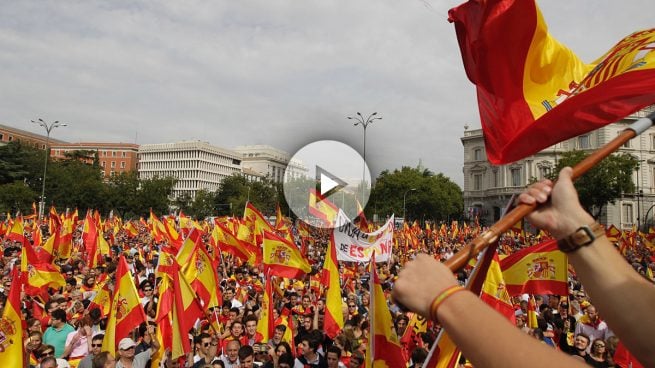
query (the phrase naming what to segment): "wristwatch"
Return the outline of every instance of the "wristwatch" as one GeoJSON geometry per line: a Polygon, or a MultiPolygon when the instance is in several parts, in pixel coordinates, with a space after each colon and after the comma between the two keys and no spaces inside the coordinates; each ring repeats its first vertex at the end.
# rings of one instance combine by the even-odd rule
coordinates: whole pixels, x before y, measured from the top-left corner
{"type": "Polygon", "coordinates": [[[562,252],[567,253],[573,252],[584,246],[588,246],[598,238],[605,235],[605,232],[601,225],[596,222],[589,225],[585,225],[580,227],[570,235],[557,241],[558,247],[562,252]]]}

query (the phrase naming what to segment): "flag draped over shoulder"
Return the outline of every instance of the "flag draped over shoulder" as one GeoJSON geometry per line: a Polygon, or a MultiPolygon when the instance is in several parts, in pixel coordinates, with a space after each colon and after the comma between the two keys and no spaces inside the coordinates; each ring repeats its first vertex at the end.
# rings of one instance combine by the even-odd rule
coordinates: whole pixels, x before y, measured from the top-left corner
{"type": "Polygon", "coordinates": [[[533,294],[545,294],[568,295],[567,275],[568,269],[567,255],[558,249],[556,241],[552,239],[531,247],[524,249],[505,258],[500,262],[501,267],[506,284],[507,290],[511,295],[517,295],[526,293],[533,294]]]}
{"type": "Polygon", "coordinates": [[[22,283],[17,267],[14,267],[11,275],[13,280],[7,300],[0,321],[0,329],[4,338],[2,344],[4,349],[0,353],[0,360],[3,366],[12,367],[24,367],[24,355],[23,335],[24,333],[22,324],[21,305],[21,295],[22,283]]]}
{"type": "Polygon", "coordinates": [[[371,304],[369,309],[370,325],[370,347],[367,351],[367,367],[385,366],[390,367],[405,367],[407,362],[404,360],[401,346],[398,337],[395,332],[391,315],[379,278],[376,271],[375,254],[373,254],[369,264],[370,270],[370,276],[371,304]]]}
{"type": "Polygon", "coordinates": [[[311,267],[308,262],[295,245],[273,233],[264,230],[263,245],[263,262],[266,269],[270,270],[272,275],[289,278],[297,278],[311,271],[311,267]]]}
{"type": "Polygon", "coordinates": [[[139,298],[134,281],[128,269],[128,266],[124,256],[121,256],[118,263],[114,293],[102,348],[103,351],[109,351],[112,355],[116,355],[116,348],[118,343],[122,338],[127,337],[130,332],[146,320],[145,312],[139,298]]]}
{"type": "Polygon", "coordinates": [[[534,0],[471,0],[449,11],[449,20],[454,23],[467,76],[477,87],[479,110],[489,161],[495,164],[509,163],[526,157],[563,140],[582,134],[618,120],[655,102],[655,52],[655,29],[636,32],[621,40],[603,56],[589,64],[583,63],[572,51],[549,35],[546,24],[534,0]]]}
{"type": "Polygon", "coordinates": [[[342,305],[342,298],[340,282],[340,278],[335,248],[334,235],[332,234],[329,241],[322,273],[322,283],[326,288],[324,324],[324,330],[327,336],[334,339],[344,326],[344,319],[342,305]]]}

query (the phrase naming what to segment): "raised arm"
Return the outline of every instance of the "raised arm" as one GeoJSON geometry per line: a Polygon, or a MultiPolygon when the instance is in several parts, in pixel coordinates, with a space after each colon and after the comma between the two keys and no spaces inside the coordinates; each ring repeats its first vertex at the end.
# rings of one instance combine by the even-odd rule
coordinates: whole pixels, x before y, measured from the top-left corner
{"type": "MultiPolygon", "coordinates": [[[[573,265],[579,278],[601,314],[611,328],[644,366],[655,366],[655,346],[652,342],[655,338],[655,318],[647,318],[652,312],[655,301],[655,286],[644,279],[630,266],[605,236],[601,235],[588,245],[567,254],[569,262],[573,265]]],[[[537,202],[543,205],[526,218],[536,226],[547,230],[557,239],[563,239],[577,231],[581,226],[593,224],[594,220],[580,205],[577,194],[571,180],[572,169],[566,168],[561,171],[557,182],[544,181],[534,184],[518,197],[524,204],[537,202]]]]}

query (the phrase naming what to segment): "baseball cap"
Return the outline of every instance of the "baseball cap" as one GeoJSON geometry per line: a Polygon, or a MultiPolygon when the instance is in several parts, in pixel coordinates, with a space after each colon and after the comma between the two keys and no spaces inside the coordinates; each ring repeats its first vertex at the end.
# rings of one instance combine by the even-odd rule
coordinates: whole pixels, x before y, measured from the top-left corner
{"type": "Polygon", "coordinates": [[[136,346],[136,345],[135,341],[130,338],[124,338],[122,339],[121,339],[118,345],[119,350],[125,350],[136,346]]]}

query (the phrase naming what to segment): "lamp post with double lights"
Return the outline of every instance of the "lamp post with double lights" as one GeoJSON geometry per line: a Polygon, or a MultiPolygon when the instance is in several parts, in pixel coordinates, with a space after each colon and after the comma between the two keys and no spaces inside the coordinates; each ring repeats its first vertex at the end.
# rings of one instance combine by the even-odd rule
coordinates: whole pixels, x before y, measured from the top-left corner
{"type": "Polygon", "coordinates": [[[416,188],[413,188],[406,190],[403,196],[403,221],[405,222],[407,221],[405,215],[406,217],[406,195],[411,191],[416,191],[416,188]]]}
{"type": "Polygon", "coordinates": [[[44,169],[42,181],[42,189],[41,196],[39,204],[39,221],[43,218],[45,203],[45,192],[46,178],[48,158],[50,154],[49,141],[51,132],[54,128],[67,126],[67,123],[60,123],[59,121],[55,121],[51,123],[46,123],[43,119],[39,118],[38,120],[31,120],[32,123],[37,124],[43,127],[46,131],[46,141],[45,150],[44,169]]]}
{"type": "Polygon", "coordinates": [[[383,117],[377,116],[378,112],[374,112],[366,118],[358,111],[355,116],[348,116],[347,119],[351,120],[355,120],[354,126],[362,125],[364,131],[363,140],[363,157],[364,163],[362,179],[362,204],[364,201],[364,193],[365,187],[364,183],[366,176],[366,128],[376,120],[381,120],[383,117]]]}

